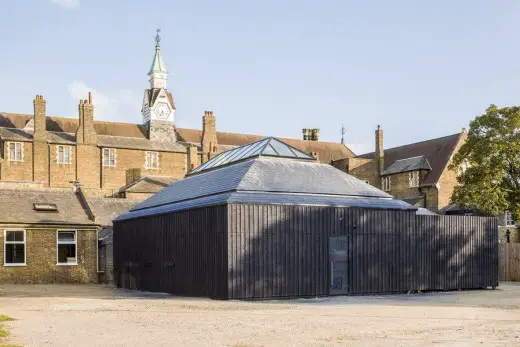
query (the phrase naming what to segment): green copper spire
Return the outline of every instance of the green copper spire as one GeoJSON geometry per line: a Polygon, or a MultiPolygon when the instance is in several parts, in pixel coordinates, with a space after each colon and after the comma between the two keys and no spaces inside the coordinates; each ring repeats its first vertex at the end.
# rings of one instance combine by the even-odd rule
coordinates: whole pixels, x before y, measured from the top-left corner
{"type": "Polygon", "coordinates": [[[167,69],[165,64],[163,61],[160,49],[160,41],[161,39],[159,34],[161,29],[157,29],[157,34],[155,38],[156,44],[155,49],[155,53],[153,61],[151,68],[149,72],[149,76],[155,72],[162,73],[167,73],[167,69]]]}

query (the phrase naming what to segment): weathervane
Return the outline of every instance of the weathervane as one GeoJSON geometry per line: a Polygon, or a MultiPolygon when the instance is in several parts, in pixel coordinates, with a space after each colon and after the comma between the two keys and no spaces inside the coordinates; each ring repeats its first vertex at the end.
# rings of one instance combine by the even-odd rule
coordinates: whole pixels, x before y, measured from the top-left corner
{"type": "Polygon", "coordinates": [[[160,35],[161,29],[159,28],[158,27],[156,31],[157,33],[155,38],[156,44],[156,46],[160,46],[159,45],[161,39],[159,33],[160,35]]]}
{"type": "Polygon", "coordinates": [[[341,136],[341,144],[344,144],[344,136],[346,132],[346,130],[343,124],[342,123],[341,132],[340,130],[341,136]]]}

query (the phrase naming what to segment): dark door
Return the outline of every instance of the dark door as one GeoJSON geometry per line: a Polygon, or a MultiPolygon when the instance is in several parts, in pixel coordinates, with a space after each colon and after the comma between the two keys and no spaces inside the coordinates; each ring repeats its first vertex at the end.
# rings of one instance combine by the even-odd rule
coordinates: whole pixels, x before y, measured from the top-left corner
{"type": "Polygon", "coordinates": [[[329,250],[330,284],[330,294],[335,295],[348,294],[348,251],[347,244],[348,246],[347,236],[335,236],[333,237],[329,237],[329,250]]]}

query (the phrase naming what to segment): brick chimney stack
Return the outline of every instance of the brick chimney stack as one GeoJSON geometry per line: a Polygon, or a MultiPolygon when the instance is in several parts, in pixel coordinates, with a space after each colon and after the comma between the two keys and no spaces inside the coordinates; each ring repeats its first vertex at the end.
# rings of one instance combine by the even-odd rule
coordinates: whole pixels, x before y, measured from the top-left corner
{"type": "Polygon", "coordinates": [[[216,121],[212,111],[205,111],[203,118],[202,141],[202,162],[205,162],[214,157],[218,153],[217,148],[218,143],[217,139],[216,128],[216,121]]]}
{"type": "Polygon", "coordinates": [[[92,96],[90,91],[88,94],[88,99],[84,100],[80,100],[79,107],[79,125],[76,136],[77,136],[76,140],[78,144],[97,145],[97,136],[94,125],[94,107],[92,103],[92,96]]]}
{"type": "Polygon", "coordinates": [[[42,95],[37,95],[33,102],[34,108],[34,112],[33,121],[34,125],[33,142],[32,151],[33,149],[33,182],[39,182],[45,185],[49,185],[49,147],[47,143],[46,128],[46,102],[42,95]]]}
{"type": "Polygon", "coordinates": [[[302,130],[303,136],[303,140],[314,141],[319,141],[319,129],[317,128],[303,128],[302,130]]]}
{"type": "Polygon", "coordinates": [[[42,95],[37,95],[33,102],[34,108],[34,115],[33,119],[34,125],[34,141],[46,141],[46,102],[42,95]]]}
{"type": "Polygon", "coordinates": [[[199,166],[199,162],[198,149],[196,145],[192,144],[190,144],[187,148],[187,173],[191,172],[194,169],[198,166],[199,166]]]}
{"type": "Polygon", "coordinates": [[[319,130],[318,128],[314,128],[313,130],[312,128],[312,141],[319,141],[319,130]]]}
{"type": "Polygon", "coordinates": [[[384,170],[384,157],[383,136],[383,131],[380,126],[379,124],[376,131],[375,132],[375,148],[376,158],[378,161],[378,169],[380,176],[384,170]]]}
{"type": "Polygon", "coordinates": [[[101,164],[101,155],[100,150],[97,146],[97,136],[94,125],[94,108],[90,91],[86,100],[80,100],[78,107],[79,111],[79,125],[76,134],[76,159],[76,180],[80,182],[87,189],[95,189],[104,188],[101,177],[100,166],[102,171],[104,169],[101,164]]]}

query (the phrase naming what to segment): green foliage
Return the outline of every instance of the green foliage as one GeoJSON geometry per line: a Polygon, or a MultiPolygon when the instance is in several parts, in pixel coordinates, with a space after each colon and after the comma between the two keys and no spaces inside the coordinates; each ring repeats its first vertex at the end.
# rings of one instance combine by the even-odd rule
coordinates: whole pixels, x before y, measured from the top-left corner
{"type": "Polygon", "coordinates": [[[508,210],[512,212],[515,218],[520,217],[520,107],[509,107],[499,108],[492,104],[483,115],[477,117],[470,124],[467,140],[454,157],[451,169],[469,166],[458,178],[460,185],[456,187],[452,196],[452,201],[457,203],[464,207],[477,209],[486,214],[495,215],[501,214],[508,210]]]}
{"type": "Polygon", "coordinates": [[[0,315],[0,322],[10,321],[14,321],[15,319],[5,315],[1,314],[0,315]]]}

